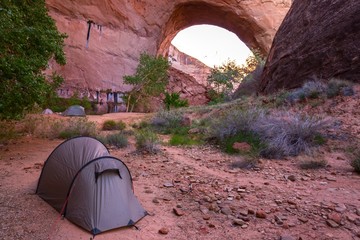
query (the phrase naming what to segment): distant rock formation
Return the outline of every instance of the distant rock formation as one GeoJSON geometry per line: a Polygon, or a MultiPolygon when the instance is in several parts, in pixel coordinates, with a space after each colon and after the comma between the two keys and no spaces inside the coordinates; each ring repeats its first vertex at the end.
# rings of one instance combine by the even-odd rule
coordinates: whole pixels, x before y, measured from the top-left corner
{"type": "Polygon", "coordinates": [[[260,91],[266,93],[271,93],[279,89],[284,88],[289,89],[301,86],[303,82],[310,78],[315,77],[322,79],[327,79],[334,77],[360,82],[360,0],[294,0],[292,5],[288,13],[280,27],[274,39],[263,73],[260,91]]]}
{"type": "Polygon", "coordinates": [[[207,95],[208,88],[202,84],[198,82],[194,77],[189,74],[185,73],[184,72],[173,67],[171,67],[169,72],[170,78],[170,82],[167,88],[167,91],[172,93],[174,92],[179,93],[181,99],[187,99],[190,105],[203,105],[209,102],[207,95]]]}
{"type": "Polygon", "coordinates": [[[168,55],[171,40],[183,29],[198,24],[213,24],[227,29],[233,32],[251,48],[258,48],[265,52],[269,51],[272,39],[277,29],[290,6],[290,0],[254,0],[250,1],[228,0],[211,1],[207,0],[190,1],[178,0],[169,1],[165,0],[150,1],[136,0],[105,0],[101,1],[81,0],[46,0],[46,4],[50,14],[55,21],[60,32],[66,33],[68,37],[65,41],[65,51],[68,63],[64,66],[58,66],[53,62],[49,62],[49,70],[54,70],[63,75],[65,79],[65,83],[59,91],[66,97],[77,90],[80,96],[87,96],[94,99],[101,93],[107,92],[122,93],[129,90],[130,86],[123,84],[123,75],[132,75],[135,71],[141,53],[168,55]]]}
{"type": "Polygon", "coordinates": [[[171,63],[172,67],[192,76],[197,82],[205,86],[207,86],[207,78],[210,74],[212,69],[197,59],[186,54],[178,50],[175,46],[171,45],[170,46],[168,56],[168,58],[171,63]]]}

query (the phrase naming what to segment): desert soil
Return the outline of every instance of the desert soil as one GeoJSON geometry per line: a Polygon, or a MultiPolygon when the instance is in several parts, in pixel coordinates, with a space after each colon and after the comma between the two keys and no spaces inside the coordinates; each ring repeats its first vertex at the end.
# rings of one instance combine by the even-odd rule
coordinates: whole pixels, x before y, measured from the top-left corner
{"type": "MultiPolygon", "coordinates": [[[[354,141],[351,137],[343,135],[328,141],[320,151],[328,162],[328,167],[318,170],[301,170],[298,166],[299,158],[289,158],[285,160],[269,160],[261,159],[258,167],[250,169],[231,169],[230,164],[239,160],[240,156],[225,154],[211,146],[182,147],[161,146],[162,151],[156,155],[136,154],[134,144],[125,149],[110,149],[110,154],[121,159],[128,165],[133,177],[135,194],[149,214],[136,224],[137,228],[121,228],[100,234],[94,239],[145,239],[250,239],[278,239],[287,240],[296,239],[341,240],[360,239],[360,175],[354,173],[349,163],[349,155],[338,145],[354,141]]],[[[59,213],[34,193],[43,163],[56,146],[63,141],[34,138],[30,136],[26,136],[12,143],[0,146],[0,239],[91,239],[92,235],[66,220],[60,218],[59,213]]],[[[339,100],[335,105],[323,106],[322,111],[331,111],[337,120],[343,122],[342,132],[354,131],[359,137],[359,96],[345,100],[339,100]],[[350,107],[355,113],[343,110],[350,107]],[[349,122],[349,116],[354,120],[349,122]]],[[[101,123],[107,119],[122,119],[128,123],[141,120],[149,115],[120,113],[100,116],[91,116],[90,120],[101,123]]],[[[307,110],[316,112],[319,108],[307,110]]]]}

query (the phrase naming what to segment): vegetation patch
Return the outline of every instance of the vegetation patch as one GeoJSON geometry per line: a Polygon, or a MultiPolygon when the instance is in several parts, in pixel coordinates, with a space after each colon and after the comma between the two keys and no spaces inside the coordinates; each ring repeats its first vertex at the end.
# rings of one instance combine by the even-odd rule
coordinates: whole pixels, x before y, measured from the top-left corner
{"type": "Polygon", "coordinates": [[[114,134],[110,134],[105,136],[104,138],[100,139],[103,143],[108,145],[113,146],[117,148],[126,148],[128,145],[128,139],[126,135],[122,133],[118,133],[114,134]]]}
{"type": "Polygon", "coordinates": [[[351,162],[350,160],[350,165],[353,167],[355,172],[360,173],[360,152],[358,149],[353,155],[351,162]]]}
{"type": "Polygon", "coordinates": [[[43,107],[47,100],[57,95],[55,91],[61,83],[63,79],[55,73],[50,76],[45,76],[44,72],[51,57],[58,63],[63,65],[66,63],[65,56],[63,49],[65,34],[60,34],[57,29],[54,21],[48,14],[44,0],[38,1],[21,1],[1,0],[0,20],[0,77],[1,81],[0,88],[0,119],[15,119],[22,118],[27,110],[31,109],[35,103],[43,107]]]}
{"type": "Polygon", "coordinates": [[[202,141],[199,139],[193,138],[187,134],[173,134],[171,137],[170,141],[169,139],[169,144],[173,146],[177,146],[194,145],[198,145],[202,144],[202,141]]]}
{"type": "Polygon", "coordinates": [[[59,132],[58,137],[63,139],[67,139],[79,136],[95,136],[96,134],[96,123],[88,121],[88,119],[86,118],[70,118],[66,123],[64,126],[60,127],[60,131],[59,132]]]}
{"type": "Polygon", "coordinates": [[[231,154],[239,153],[244,154],[251,154],[257,156],[258,156],[261,150],[265,147],[258,136],[253,132],[246,132],[242,131],[231,137],[225,139],[225,140],[221,145],[225,152],[231,154]],[[244,151],[234,148],[234,144],[239,142],[240,143],[246,143],[250,145],[252,148],[248,151],[244,151]]]}
{"type": "Polygon", "coordinates": [[[169,134],[177,132],[183,125],[183,118],[184,120],[183,114],[179,111],[159,111],[154,117],[151,121],[151,126],[157,131],[167,134],[169,134]]]}
{"type": "Polygon", "coordinates": [[[127,111],[132,112],[137,106],[142,104],[146,104],[150,97],[155,97],[165,92],[165,89],[168,83],[169,79],[167,72],[170,65],[167,59],[161,56],[152,56],[142,52],[135,74],[130,76],[124,76],[124,83],[129,84],[133,86],[131,91],[127,94],[126,98],[127,104],[127,111]]]}
{"type": "Polygon", "coordinates": [[[222,118],[214,121],[210,127],[210,140],[215,140],[215,143],[224,147],[225,151],[232,153],[234,152],[232,145],[236,142],[246,142],[251,145],[255,152],[259,152],[261,156],[268,158],[282,158],[286,156],[296,156],[303,152],[307,153],[310,152],[312,147],[316,146],[324,141],[321,131],[328,127],[328,121],[305,115],[293,114],[282,112],[266,114],[264,110],[258,109],[251,110],[233,110],[226,113],[222,118]]]}
{"type": "Polygon", "coordinates": [[[126,124],[122,121],[121,120],[117,121],[111,120],[106,120],[103,124],[103,125],[102,129],[105,130],[111,131],[112,130],[124,130],[126,128],[126,124]]]}
{"type": "Polygon", "coordinates": [[[348,81],[335,78],[333,78],[328,81],[327,95],[330,99],[331,98],[339,95],[348,96],[354,95],[353,87],[353,83],[352,83],[348,81]]]}
{"type": "Polygon", "coordinates": [[[259,62],[255,69],[247,75],[244,78],[241,82],[239,86],[236,90],[232,95],[232,99],[238,99],[244,96],[248,96],[256,94],[260,85],[261,77],[264,68],[265,62],[263,61],[259,61],[259,62]]]}
{"type": "Polygon", "coordinates": [[[276,95],[276,105],[279,106],[283,104],[288,104],[292,105],[313,99],[323,99],[336,97],[337,95],[348,96],[354,95],[353,84],[349,81],[333,78],[328,81],[329,82],[324,82],[317,79],[305,82],[301,88],[298,88],[291,91],[282,91],[276,95]]]}
{"type": "Polygon", "coordinates": [[[269,114],[258,119],[254,124],[253,129],[267,146],[261,152],[262,156],[269,158],[282,158],[286,156],[296,156],[303,152],[307,153],[311,152],[312,147],[317,146],[317,139],[322,136],[321,132],[329,126],[329,121],[307,115],[291,114],[283,112],[280,112],[276,114],[269,114]]]}
{"type": "Polygon", "coordinates": [[[163,100],[165,107],[168,111],[174,108],[187,107],[189,106],[188,100],[186,99],[181,99],[179,93],[171,93],[165,92],[165,99],[163,100]]]}
{"type": "Polygon", "coordinates": [[[232,169],[238,168],[243,169],[250,169],[256,167],[258,163],[258,160],[255,158],[246,158],[239,160],[232,163],[231,163],[229,167],[232,169]]]}
{"type": "Polygon", "coordinates": [[[16,130],[14,122],[6,121],[0,121],[0,144],[5,144],[14,139],[18,138],[19,136],[19,135],[16,130]]]}
{"type": "Polygon", "coordinates": [[[218,145],[230,138],[232,138],[241,133],[248,133],[252,132],[252,127],[254,123],[260,117],[258,116],[266,113],[261,109],[243,110],[242,109],[234,110],[232,109],[224,113],[224,115],[218,118],[213,120],[210,124],[209,129],[209,139],[215,141],[218,145]]]}
{"type": "Polygon", "coordinates": [[[93,109],[92,103],[91,102],[86,96],[82,98],[81,99],[76,91],[73,96],[69,98],[65,98],[55,97],[48,99],[46,103],[46,107],[51,109],[54,112],[63,112],[69,107],[74,105],[78,105],[84,107],[86,113],[91,113],[93,109]]]}
{"type": "Polygon", "coordinates": [[[30,134],[36,137],[53,139],[58,138],[66,139],[71,138],[77,136],[96,136],[96,123],[90,121],[86,118],[80,117],[62,118],[53,118],[48,116],[40,115],[36,115],[28,114],[19,124],[22,128],[18,131],[28,134],[30,134]]]}
{"type": "Polygon", "coordinates": [[[253,55],[247,58],[244,65],[239,66],[233,61],[228,61],[220,66],[216,66],[212,69],[210,74],[207,79],[209,85],[213,87],[213,89],[207,93],[210,100],[209,104],[215,104],[231,100],[238,97],[238,94],[233,94],[234,88],[242,84],[247,77],[247,83],[242,89],[243,93],[248,88],[251,93],[257,90],[257,81],[261,79],[256,75],[261,75],[262,67],[265,62],[259,51],[253,50],[253,55]],[[251,80],[252,76],[254,77],[255,81],[251,80]],[[256,66],[260,65],[260,67],[256,66]]]}
{"type": "Polygon", "coordinates": [[[153,154],[159,152],[160,150],[159,146],[160,142],[159,138],[156,133],[153,132],[148,129],[143,129],[145,130],[139,130],[135,135],[136,145],[136,149],[140,152],[145,152],[153,154]]]}
{"type": "Polygon", "coordinates": [[[324,159],[317,159],[313,157],[306,157],[301,160],[300,159],[299,166],[300,168],[305,170],[312,169],[318,169],[325,168],[327,165],[327,161],[324,159]]]}

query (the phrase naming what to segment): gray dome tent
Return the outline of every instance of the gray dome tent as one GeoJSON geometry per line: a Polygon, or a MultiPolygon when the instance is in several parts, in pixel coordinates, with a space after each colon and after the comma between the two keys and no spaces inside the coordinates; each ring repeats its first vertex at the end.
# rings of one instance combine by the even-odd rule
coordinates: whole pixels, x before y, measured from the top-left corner
{"type": "Polygon", "coordinates": [[[104,231],[125,226],[132,226],[147,214],[133,193],[132,180],[129,170],[125,164],[120,160],[110,155],[106,147],[96,139],[88,137],[77,137],[68,140],[60,144],[50,155],[44,164],[39,180],[36,193],[70,221],[89,231],[94,235],[98,234],[104,231]]]}
{"type": "Polygon", "coordinates": [[[73,105],[69,107],[63,112],[64,117],[65,116],[86,116],[85,110],[84,107],[83,107],[79,105],[73,105]]]}

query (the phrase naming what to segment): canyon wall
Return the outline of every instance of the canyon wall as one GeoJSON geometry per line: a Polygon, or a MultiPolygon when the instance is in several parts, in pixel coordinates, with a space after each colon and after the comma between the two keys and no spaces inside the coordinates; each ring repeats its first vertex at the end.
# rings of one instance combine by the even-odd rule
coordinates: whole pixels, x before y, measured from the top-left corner
{"type": "Polygon", "coordinates": [[[281,89],[289,89],[299,87],[306,81],[313,79],[329,80],[331,78],[337,78],[344,79],[356,82],[360,82],[360,47],[359,43],[360,33],[360,0],[294,0],[292,6],[280,27],[276,35],[266,63],[262,77],[260,91],[266,93],[271,93],[281,89]]]}
{"type": "Polygon", "coordinates": [[[87,95],[91,98],[96,98],[96,92],[110,91],[115,92],[126,92],[131,88],[123,83],[123,76],[134,74],[140,54],[146,52],[150,54],[161,54],[167,57],[171,41],[179,31],[190,26],[200,24],[211,24],[225,28],[235,33],[249,48],[257,48],[264,52],[268,52],[273,38],[277,29],[290,6],[292,0],[221,0],[217,1],[203,0],[194,1],[178,0],[169,1],[165,0],[148,1],[142,0],[53,0],[46,0],[46,4],[52,18],[56,21],[59,31],[69,36],[65,41],[65,51],[68,63],[64,66],[59,66],[52,62],[49,63],[49,70],[54,70],[63,75],[66,81],[58,93],[65,97],[77,90],[81,95],[87,95]]]}

